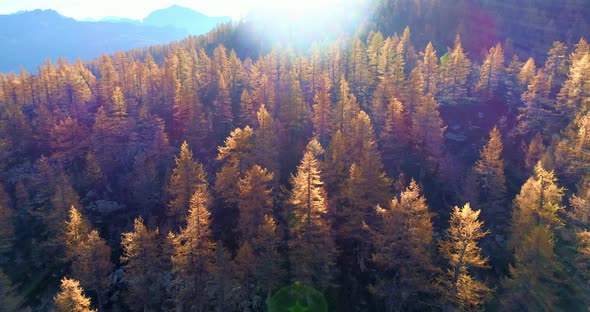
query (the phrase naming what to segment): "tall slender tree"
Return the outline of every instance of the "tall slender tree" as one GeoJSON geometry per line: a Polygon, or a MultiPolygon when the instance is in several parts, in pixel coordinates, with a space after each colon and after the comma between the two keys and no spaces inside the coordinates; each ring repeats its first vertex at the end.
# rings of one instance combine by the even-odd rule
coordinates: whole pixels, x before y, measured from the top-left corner
{"type": "Polygon", "coordinates": [[[447,306],[449,310],[458,311],[471,311],[484,304],[491,290],[486,284],[478,280],[472,270],[477,269],[488,268],[487,259],[482,254],[482,250],[477,244],[479,240],[486,236],[489,232],[483,230],[483,222],[478,220],[480,210],[475,211],[471,209],[470,204],[468,203],[461,208],[455,206],[449,222],[450,226],[447,237],[440,242],[439,249],[440,253],[444,259],[448,261],[448,266],[443,275],[439,281],[445,301],[443,304],[447,306]]]}
{"type": "Polygon", "coordinates": [[[427,206],[425,197],[420,194],[420,188],[413,179],[399,197],[394,197],[387,209],[377,206],[376,210],[381,217],[381,223],[379,227],[373,230],[374,236],[375,252],[372,257],[373,261],[384,274],[380,276],[377,284],[373,286],[373,290],[377,296],[384,299],[384,305],[388,311],[418,310],[427,308],[430,296],[434,293],[432,276],[435,271],[432,261],[433,237],[432,214],[427,206]]]}
{"type": "Polygon", "coordinates": [[[334,267],[336,250],[331,235],[329,221],[326,217],[327,210],[326,195],[321,178],[318,161],[311,150],[306,150],[300,165],[298,166],[297,173],[291,180],[293,187],[289,201],[293,207],[292,220],[290,226],[289,259],[292,269],[292,278],[306,284],[312,285],[319,288],[325,288],[330,285],[334,267]]]}

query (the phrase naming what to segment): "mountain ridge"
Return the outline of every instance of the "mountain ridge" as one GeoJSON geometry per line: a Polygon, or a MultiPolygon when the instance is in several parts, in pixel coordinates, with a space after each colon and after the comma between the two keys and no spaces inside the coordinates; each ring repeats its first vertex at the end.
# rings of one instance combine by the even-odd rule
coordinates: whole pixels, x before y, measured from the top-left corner
{"type": "Polygon", "coordinates": [[[19,71],[21,67],[28,71],[35,71],[37,67],[47,60],[55,61],[60,57],[73,61],[79,58],[83,60],[90,60],[102,54],[107,54],[176,41],[191,35],[199,35],[207,32],[218,24],[229,20],[229,18],[211,17],[196,11],[178,6],[174,6],[167,8],[153,11],[163,13],[166,18],[168,10],[176,11],[179,7],[183,9],[186,17],[191,15],[192,19],[183,19],[172,26],[160,18],[160,23],[139,21],[135,23],[130,19],[115,17],[110,17],[97,21],[82,21],[65,16],[54,10],[43,10],[21,11],[11,14],[0,15],[0,39],[3,43],[3,48],[0,52],[0,72],[19,71]]]}

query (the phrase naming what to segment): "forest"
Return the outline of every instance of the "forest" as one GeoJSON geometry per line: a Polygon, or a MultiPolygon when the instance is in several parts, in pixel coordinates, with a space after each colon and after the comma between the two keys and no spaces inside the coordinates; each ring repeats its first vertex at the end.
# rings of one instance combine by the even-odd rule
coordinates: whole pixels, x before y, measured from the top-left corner
{"type": "Polygon", "coordinates": [[[283,287],[303,285],[322,295],[330,311],[587,311],[590,306],[590,47],[582,37],[570,44],[554,41],[546,51],[524,57],[498,40],[480,55],[467,52],[458,34],[448,48],[413,39],[410,27],[390,35],[374,30],[316,42],[303,49],[280,43],[254,57],[228,39],[241,28],[226,23],[207,34],[164,45],[107,55],[88,62],[60,60],[39,65],[39,71],[0,74],[0,305],[7,311],[295,311],[272,307],[273,298],[283,287]]]}

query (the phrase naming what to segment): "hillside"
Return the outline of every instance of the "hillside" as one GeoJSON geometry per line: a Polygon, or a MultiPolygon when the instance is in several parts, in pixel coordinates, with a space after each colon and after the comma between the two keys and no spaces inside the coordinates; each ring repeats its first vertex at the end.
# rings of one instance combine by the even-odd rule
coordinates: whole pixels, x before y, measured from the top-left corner
{"type": "MultiPolygon", "coordinates": [[[[299,21],[272,28],[281,18],[275,15],[258,25],[266,11],[235,24],[220,24],[208,34],[159,45],[106,54],[86,62],[62,62],[41,64],[37,73],[0,74],[0,304],[9,311],[304,311],[588,311],[590,302],[590,44],[583,38],[560,37],[542,50],[518,50],[512,47],[547,44],[536,37],[546,33],[537,20],[526,25],[529,35],[513,33],[524,42],[508,40],[510,22],[499,17],[479,28],[499,34],[491,38],[470,30],[451,34],[424,31],[416,16],[430,17],[443,1],[417,0],[410,11],[386,11],[385,7],[410,2],[379,2],[367,16],[344,15],[340,25],[323,25],[307,38],[296,31],[312,27],[299,21]],[[411,26],[386,24],[403,12],[411,26]],[[464,46],[475,42],[484,52],[475,53],[464,46]]],[[[447,17],[446,25],[472,25],[467,16],[481,16],[477,9],[463,9],[457,20],[447,17]]],[[[457,0],[462,4],[479,4],[486,16],[493,16],[493,0],[457,0]]],[[[543,12],[552,1],[529,1],[526,5],[543,12]]],[[[61,19],[55,12],[35,12],[61,19]]]]}
{"type": "Polygon", "coordinates": [[[183,30],[188,34],[195,35],[203,34],[209,31],[219,24],[229,22],[231,18],[227,17],[213,17],[205,15],[188,8],[183,7],[176,5],[170,7],[152,12],[142,20],[143,25],[159,27],[172,27],[183,30]]]}
{"type": "Polygon", "coordinates": [[[0,15],[0,39],[2,43],[2,51],[0,51],[0,71],[7,73],[11,71],[19,72],[21,66],[30,72],[36,71],[38,66],[44,63],[47,58],[54,62],[60,57],[68,59],[73,62],[77,59],[90,60],[104,53],[108,54],[120,51],[166,43],[182,39],[189,35],[197,35],[205,33],[213,28],[217,24],[228,20],[228,18],[209,17],[188,9],[182,9],[185,19],[178,19],[173,23],[168,23],[166,18],[178,13],[181,7],[172,7],[167,9],[159,10],[148,16],[143,23],[116,18],[108,18],[104,20],[92,22],[81,22],[61,15],[57,12],[50,10],[39,10],[7,15],[0,15]]]}

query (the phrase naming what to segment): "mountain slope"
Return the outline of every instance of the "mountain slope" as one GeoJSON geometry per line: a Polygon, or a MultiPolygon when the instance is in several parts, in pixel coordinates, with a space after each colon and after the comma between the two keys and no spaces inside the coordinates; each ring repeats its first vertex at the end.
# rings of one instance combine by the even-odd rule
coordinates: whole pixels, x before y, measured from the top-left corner
{"type": "Polygon", "coordinates": [[[184,30],[190,34],[195,35],[206,33],[219,23],[224,23],[229,21],[231,17],[213,17],[205,15],[188,8],[183,7],[176,5],[163,9],[154,11],[143,20],[143,24],[148,26],[165,27],[173,27],[184,30]]]}
{"type": "Polygon", "coordinates": [[[166,43],[184,38],[190,34],[195,35],[206,33],[219,23],[229,21],[228,17],[210,17],[189,9],[174,6],[169,8],[157,11],[147,17],[143,23],[121,18],[110,17],[96,22],[80,21],[63,16],[52,10],[39,10],[23,12],[9,15],[0,15],[0,41],[2,45],[0,52],[0,72],[18,71],[21,66],[32,72],[48,58],[54,61],[59,57],[74,61],[78,58],[85,60],[91,59],[104,53],[108,54],[118,51],[166,43]]]}

